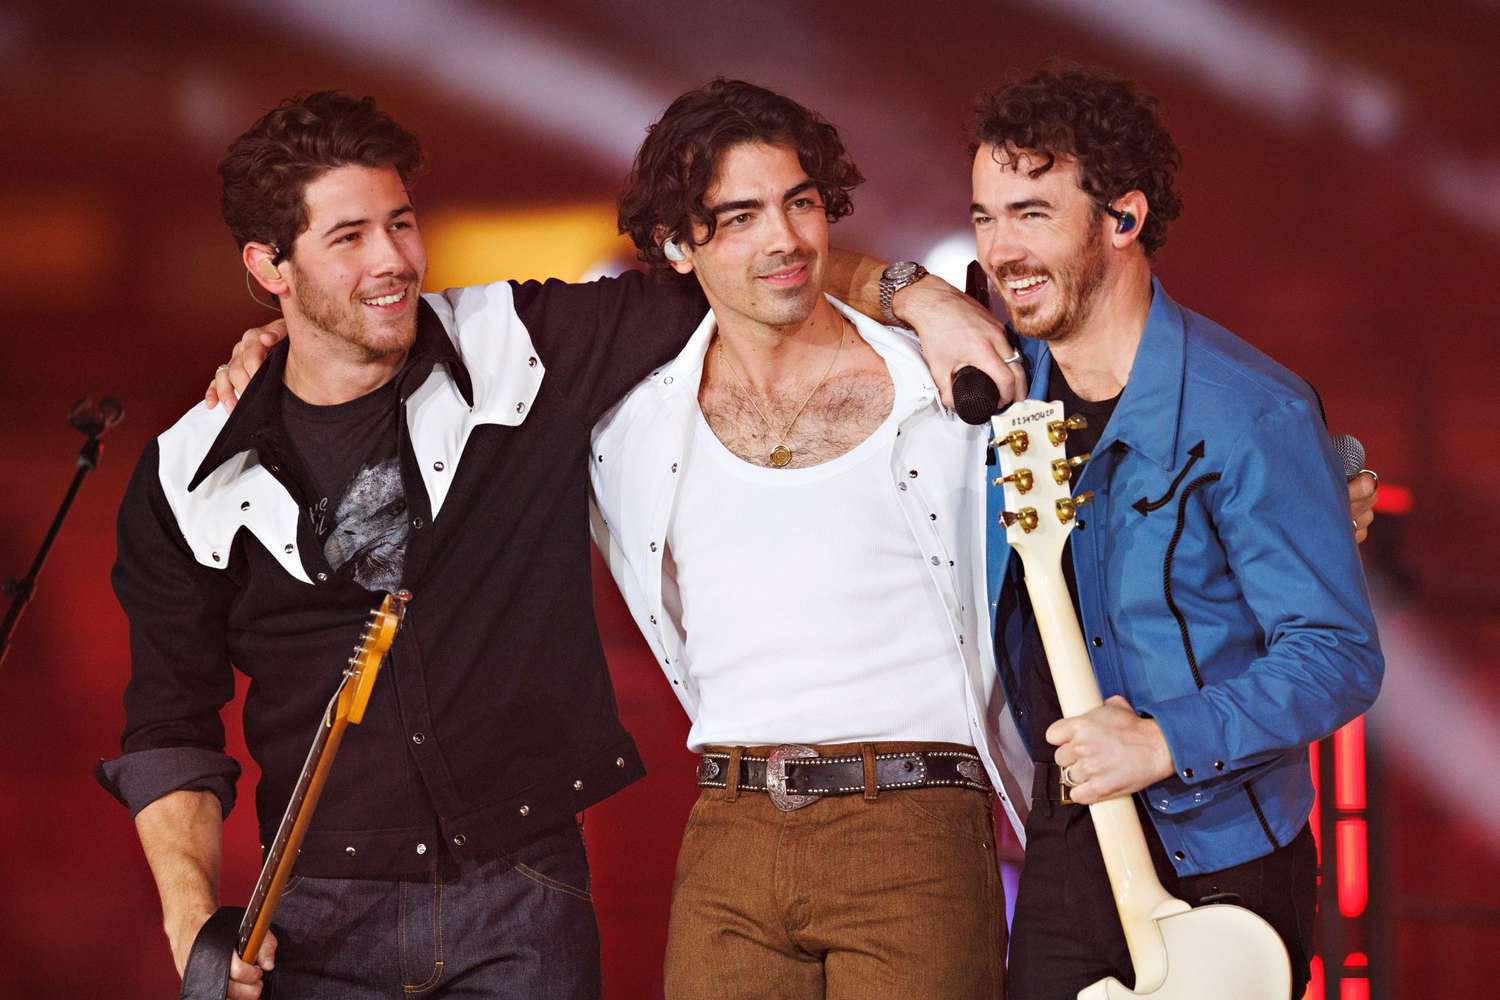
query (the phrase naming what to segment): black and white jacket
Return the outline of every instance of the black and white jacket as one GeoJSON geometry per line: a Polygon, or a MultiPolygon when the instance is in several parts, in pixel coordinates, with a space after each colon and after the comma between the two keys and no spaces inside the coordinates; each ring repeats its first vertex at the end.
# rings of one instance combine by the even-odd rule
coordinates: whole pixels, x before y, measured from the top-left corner
{"type": "MultiPolygon", "coordinates": [[[[635,382],[679,351],[707,308],[695,283],[657,283],[633,273],[588,284],[502,282],[423,296],[415,347],[397,385],[400,460],[411,523],[403,584],[413,595],[404,626],[386,660],[364,723],[346,739],[301,854],[299,873],[324,876],[384,877],[431,868],[441,844],[454,858],[488,855],[523,842],[642,776],[642,762],[619,720],[593,615],[587,528],[589,429],[635,382]]],[[[131,624],[131,669],[121,756],[100,764],[98,779],[134,812],[174,789],[211,789],[230,809],[238,767],[225,753],[220,710],[234,695],[232,664],[251,678],[244,716],[247,746],[262,770],[256,803],[263,841],[270,842],[329,696],[377,595],[331,572],[307,512],[308,482],[280,420],[285,344],[249,385],[232,415],[198,406],[146,448],[121,505],[114,586],[131,624]]]]}

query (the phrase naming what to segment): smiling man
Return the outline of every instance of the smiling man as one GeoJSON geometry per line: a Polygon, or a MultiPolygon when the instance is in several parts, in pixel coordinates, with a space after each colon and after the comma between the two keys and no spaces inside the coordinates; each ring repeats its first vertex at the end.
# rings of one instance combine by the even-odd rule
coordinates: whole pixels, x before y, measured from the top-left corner
{"type": "MultiPolygon", "coordinates": [[[[594,428],[592,464],[597,540],[638,625],[689,717],[701,788],[679,851],[665,968],[670,1000],[816,1000],[833,997],[997,1000],[1003,991],[1004,925],[991,814],[993,788],[1011,809],[1025,789],[1014,768],[1031,766],[1006,716],[992,660],[981,642],[984,432],[944,412],[913,336],[865,318],[829,294],[829,225],[851,211],[851,191],[861,179],[833,126],[787,97],[744,82],[719,79],[672,102],[641,147],[621,202],[620,219],[648,266],[672,282],[700,285],[712,309],[682,352],[635,389],[594,428]]],[[[886,289],[920,272],[912,265],[892,265],[886,289]]]]}
{"type": "MultiPolygon", "coordinates": [[[[1083,463],[1074,491],[1094,493],[1089,516],[1071,534],[1062,564],[1106,704],[1080,717],[1063,719],[1020,566],[993,520],[988,566],[997,655],[1012,712],[1038,763],[1011,944],[1009,995],[1017,1000],[1063,1000],[1106,975],[1132,981],[1132,969],[1088,810],[1060,802],[1059,781],[1079,804],[1134,793],[1156,868],[1167,890],[1193,904],[1212,898],[1234,901],[1264,916],[1290,952],[1296,997],[1307,983],[1315,887],[1307,747],[1371,705],[1384,667],[1349,520],[1356,487],[1347,488],[1308,384],[1220,326],[1172,301],[1150,266],[1181,206],[1173,184],[1180,156],[1151,99],[1108,73],[1048,70],[985,96],[976,116],[971,205],[980,259],[1024,338],[1034,398],[1058,400],[1089,423],[1067,437],[1068,454],[1083,463]]],[[[1004,505],[996,480],[992,508],[1004,505]]]]}

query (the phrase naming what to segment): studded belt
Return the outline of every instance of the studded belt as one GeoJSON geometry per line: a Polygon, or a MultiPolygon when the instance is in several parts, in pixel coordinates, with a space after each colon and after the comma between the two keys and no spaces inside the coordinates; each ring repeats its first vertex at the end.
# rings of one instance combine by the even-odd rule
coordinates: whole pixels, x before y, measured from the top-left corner
{"type": "Polygon", "coordinates": [[[825,796],[863,794],[872,799],[877,791],[933,787],[959,787],[987,793],[992,790],[981,759],[973,750],[948,749],[946,744],[937,744],[944,749],[910,749],[910,745],[872,743],[853,746],[856,751],[822,755],[816,747],[791,744],[739,752],[726,748],[708,748],[700,757],[696,782],[702,788],[729,788],[733,760],[738,757],[738,774],[732,791],[766,792],[778,808],[785,811],[801,808],[825,796]]]}

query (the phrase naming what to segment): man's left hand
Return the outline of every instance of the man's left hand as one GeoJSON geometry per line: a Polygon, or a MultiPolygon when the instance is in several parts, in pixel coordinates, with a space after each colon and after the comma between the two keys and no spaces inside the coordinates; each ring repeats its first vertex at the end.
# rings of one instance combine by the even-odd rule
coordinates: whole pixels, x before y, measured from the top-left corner
{"type": "Polygon", "coordinates": [[[1348,483],[1351,521],[1356,543],[1363,543],[1367,538],[1369,529],[1375,517],[1374,509],[1377,497],[1378,481],[1374,475],[1363,471],[1348,483]]]}
{"type": "Polygon", "coordinates": [[[1018,359],[1008,364],[1003,360],[1017,354],[1008,339],[1003,325],[983,306],[936,276],[929,275],[896,293],[891,305],[895,314],[915,329],[921,342],[923,353],[943,403],[949,409],[953,408],[952,380],[957,371],[966,366],[976,367],[990,376],[999,390],[999,408],[1026,397],[1027,385],[1023,366],[1018,359]]]}
{"type": "Polygon", "coordinates": [[[1123,697],[1113,695],[1100,706],[1082,715],[1060,720],[1050,725],[1045,735],[1048,742],[1056,747],[1055,760],[1071,783],[1070,798],[1082,804],[1090,804],[1141,790],[1172,775],[1174,771],[1170,750],[1156,720],[1139,717],[1123,697]]]}

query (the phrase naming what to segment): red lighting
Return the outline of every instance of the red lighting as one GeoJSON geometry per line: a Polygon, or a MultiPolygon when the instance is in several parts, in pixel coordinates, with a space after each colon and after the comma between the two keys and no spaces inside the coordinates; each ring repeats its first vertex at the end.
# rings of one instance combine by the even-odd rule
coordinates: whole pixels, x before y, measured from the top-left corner
{"type": "Polygon", "coordinates": [[[1364,811],[1366,805],[1364,719],[1361,715],[1336,732],[1334,736],[1335,766],[1335,805],[1339,810],[1352,811],[1364,811]]]}
{"type": "Polygon", "coordinates": [[[1341,915],[1347,918],[1357,917],[1363,913],[1368,902],[1368,874],[1366,824],[1362,818],[1339,819],[1336,824],[1336,843],[1338,874],[1338,902],[1341,915]]]}
{"type": "Polygon", "coordinates": [[[1310,963],[1310,978],[1308,987],[1303,996],[1303,1000],[1325,1000],[1324,986],[1323,963],[1321,956],[1314,955],[1310,963]]]}
{"type": "Polygon", "coordinates": [[[1353,952],[1348,955],[1345,961],[1345,968],[1368,968],[1369,964],[1368,956],[1361,952],[1353,952]]]}
{"type": "Polygon", "coordinates": [[[1380,514],[1403,516],[1410,514],[1414,504],[1413,494],[1409,488],[1391,483],[1380,484],[1376,497],[1375,511],[1380,514]]]}
{"type": "Polygon", "coordinates": [[[1341,981],[1340,1000],[1369,1000],[1370,990],[1368,979],[1359,978],[1357,979],[1345,979],[1341,981]]]}
{"type": "Polygon", "coordinates": [[[1315,842],[1317,863],[1321,868],[1323,855],[1322,849],[1321,804],[1321,785],[1319,768],[1320,756],[1320,743],[1314,742],[1309,746],[1310,768],[1314,791],[1314,797],[1309,820],[1315,842]]]}

